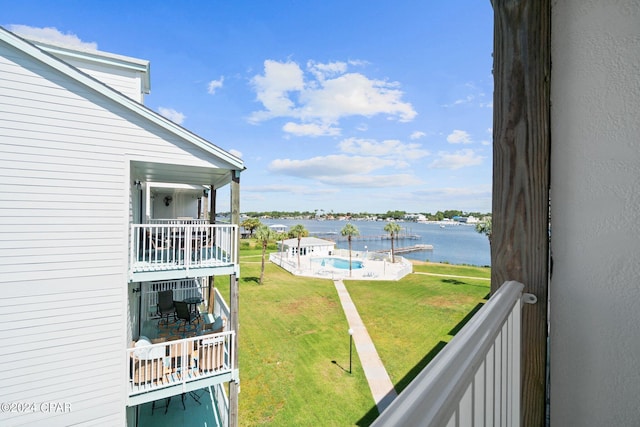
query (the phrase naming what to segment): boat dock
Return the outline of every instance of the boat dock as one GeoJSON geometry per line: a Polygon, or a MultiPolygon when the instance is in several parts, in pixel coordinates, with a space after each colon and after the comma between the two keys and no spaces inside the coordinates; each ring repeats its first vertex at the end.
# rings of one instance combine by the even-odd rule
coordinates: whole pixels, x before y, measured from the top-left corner
{"type": "MultiPolygon", "coordinates": [[[[394,254],[398,254],[421,251],[431,251],[434,249],[433,245],[425,244],[419,244],[407,247],[394,248],[394,254]]],[[[386,253],[391,251],[386,249],[384,250],[380,250],[374,251],[380,253],[386,253]]]]}
{"type": "MultiPolygon", "coordinates": [[[[341,241],[347,241],[349,237],[345,236],[341,236],[340,234],[333,232],[320,232],[316,233],[311,233],[309,234],[319,238],[336,242],[341,241]]],[[[389,234],[382,234],[378,235],[364,235],[352,236],[351,239],[353,241],[362,241],[385,240],[390,240],[391,238],[389,234]]],[[[422,236],[415,234],[401,233],[394,236],[394,240],[419,240],[422,236]]]]}

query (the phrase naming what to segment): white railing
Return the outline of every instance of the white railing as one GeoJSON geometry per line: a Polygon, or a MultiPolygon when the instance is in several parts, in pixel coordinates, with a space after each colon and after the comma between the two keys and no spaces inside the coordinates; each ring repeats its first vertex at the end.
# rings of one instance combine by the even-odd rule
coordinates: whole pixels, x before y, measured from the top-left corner
{"type": "Polygon", "coordinates": [[[225,388],[222,384],[216,384],[213,389],[213,394],[214,404],[217,408],[217,414],[219,418],[216,420],[219,426],[224,427],[229,426],[229,401],[226,393],[225,388]]]}
{"type": "Polygon", "coordinates": [[[295,275],[323,278],[334,280],[361,280],[398,280],[413,272],[413,264],[402,256],[395,256],[396,262],[392,264],[386,256],[370,252],[356,251],[351,251],[351,260],[355,262],[360,261],[364,263],[364,268],[353,268],[350,274],[348,269],[336,268],[322,264],[323,257],[341,258],[348,262],[350,252],[346,249],[337,249],[330,255],[302,256],[298,267],[297,255],[291,256],[285,252],[273,252],[269,254],[269,261],[285,269],[295,275]]]}
{"type": "Polygon", "coordinates": [[[215,299],[213,313],[212,313],[214,318],[217,319],[217,318],[230,319],[230,309],[229,307],[217,288],[215,288],[215,299]]]}
{"type": "Polygon", "coordinates": [[[173,299],[177,301],[182,301],[187,298],[201,298],[205,306],[208,304],[208,285],[206,276],[198,278],[193,278],[173,280],[159,281],[146,283],[143,289],[143,303],[147,308],[146,312],[147,316],[142,320],[146,320],[150,317],[155,317],[158,312],[158,296],[159,292],[169,290],[173,291],[173,299]]]}
{"type": "Polygon", "coordinates": [[[203,224],[132,224],[130,232],[131,239],[130,250],[130,274],[141,272],[175,270],[194,268],[225,266],[237,264],[237,252],[238,230],[237,225],[203,224]]]}
{"type": "Polygon", "coordinates": [[[128,397],[157,390],[227,373],[232,373],[235,368],[233,364],[233,341],[235,337],[235,331],[203,335],[179,340],[170,341],[130,348],[126,350],[126,355],[128,370],[128,397]]]}
{"type": "Polygon", "coordinates": [[[177,218],[173,219],[150,219],[146,222],[149,224],[197,224],[199,225],[204,224],[208,224],[211,222],[207,219],[203,219],[183,218],[177,218]]]}
{"type": "Polygon", "coordinates": [[[393,426],[516,426],[520,424],[520,353],[522,283],[510,281],[504,284],[445,347],[373,423],[372,427],[393,426]]]}

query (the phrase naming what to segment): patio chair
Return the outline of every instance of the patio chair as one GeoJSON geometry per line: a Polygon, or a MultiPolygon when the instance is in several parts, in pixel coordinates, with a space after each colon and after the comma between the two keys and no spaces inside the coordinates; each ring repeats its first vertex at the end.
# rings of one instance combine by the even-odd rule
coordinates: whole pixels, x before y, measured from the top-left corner
{"type": "Polygon", "coordinates": [[[136,350],[131,354],[132,372],[132,379],[134,384],[138,385],[150,383],[162,382],[165,373],[164,358],[164,348],[158,347],[150,348],[151,342],[145,337],[141,337],[135,344],[136,350]]]}
{"type": "Polygon", "coordinates": [[[173,314],[175,322],[176,318],[176,310],[173,298],[173,290],[167,290],[158,292],[158,297],[157,312],[160,317],[158,324],[159,326],[162,321],[162,319],[166,317],[166,324],[169,325],[169,316],[173,314]]]}
{"type": "Polygon", "coordinates": [[[192,256],[192,261],[200,263],[206,263],[212,261],[214,257],[215,253],[215,247],[213,241],[210,237],[205,234],[199,234],[194,241],[192,256]]]}
{"type": "Polygon", "coordinates": [[[147,230],[147,235],[149,243],[147,247],[148,247],[146,258],[149,262],[156,263],[168,263],[172,262],[172,252],[170,248],[170,245],[166,238],[165,234],[159,234],[153,235],[147,230]]]}
{"type": "Polygon", "coordinates": [[[226,317],[219,316],[214,320],[212,315],[203,315],[204,317],[203,333],[209,334],[212,333],[219,333],[225,331],[226,321],[226,317]]]}
{"type": "Polygon", "coordinates": [[[132,361],[133,365],[133,384],[138,385],[149,383],[162,382],[164,374],[164,365],[163,358],[147,359],[140,359],[134,357],[132,361]]]}
{"type": "MultiPolygon", "coordinates": [[[[188,302],[180,301],[175,301],[176,316],[177,320],[184,322],[184,328],[183,330],[186,334],[186,329],[187,325],[191,325],[195,326],[194,322],[196,319],[196,315],[195,317],[189,308],[188,302]]],[[[178,331],[180,331],[180,327],[178,327],[178,331]]]]}

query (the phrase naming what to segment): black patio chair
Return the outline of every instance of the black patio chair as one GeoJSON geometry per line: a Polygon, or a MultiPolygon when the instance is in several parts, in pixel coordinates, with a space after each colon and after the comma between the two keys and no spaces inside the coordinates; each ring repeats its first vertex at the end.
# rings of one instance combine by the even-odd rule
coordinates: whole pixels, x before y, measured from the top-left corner
{"type": "MultiPolygon", "coordinates": [[[[189,308],[188,302],[180,301],[175,301],[176,314],[177,320],[184,322],[184,328],[183,330],[186,334],[186,329],[187,325],[195,326],[193,322],[196,320],[196,315],[195,317],[189,308]]],[[[178,327],[178,331],[181,329],[178,327]]]]}
{"type": "Polygon", "coordinates": [[[166,323],[168,326],[169,320],[169,316],[174,315],[174,322],[176,319],[176,310],[173,298],[173,290],[166,290],[158,292],[158,297],[157,312],[160,316],[159,325],[166,316],[166,323]]]}

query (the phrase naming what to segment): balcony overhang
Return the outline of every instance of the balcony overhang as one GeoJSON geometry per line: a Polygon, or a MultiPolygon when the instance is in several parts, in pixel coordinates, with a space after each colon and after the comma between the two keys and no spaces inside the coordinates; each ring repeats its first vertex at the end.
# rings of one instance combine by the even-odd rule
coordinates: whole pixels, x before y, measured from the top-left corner
{"type": "Polygon", "coordinates": [[[234,372],[227,372],[213,376],[190,381],[185,383],[178,383],[170,386],[129,397],[127,401],[127,406],[135,406],[150,402],[159,400],[208,387],[234,380],[234,372]]]}
{"type": "Polygon", "coordinates": [[[213,186],[215,188],[223,187],[231,182],[234,171],[228,167],[204,166],[198,166],[181,164],[152,162],[140,160],[131,160],[132,174],[135,178],[144,182],[151,182],[170,183],[213,186]]]}
{"type": "Polygon", "coordinates": [[[160,281],[161,280],[173,280],[187,278],[194,278],[208,276],[224,276],[234,274],[239,276],[239,266],[236,264],[230,264],[226,265],[201,267],[195,267],[187,268],[175,266],[165,270],[156,270],[132,272],[128,282],[160,281]]]}

